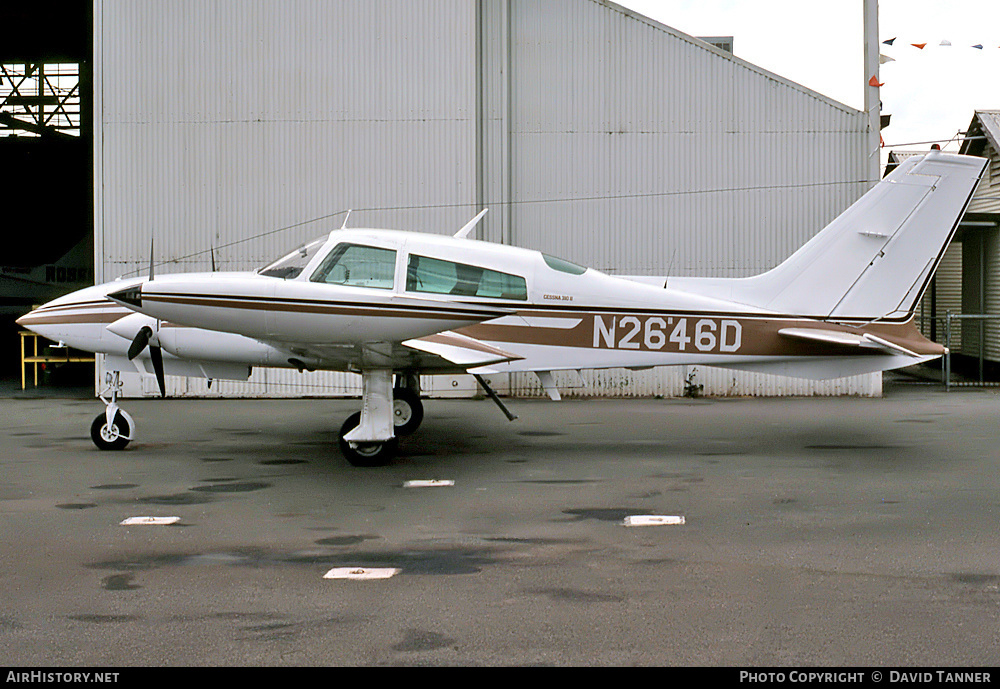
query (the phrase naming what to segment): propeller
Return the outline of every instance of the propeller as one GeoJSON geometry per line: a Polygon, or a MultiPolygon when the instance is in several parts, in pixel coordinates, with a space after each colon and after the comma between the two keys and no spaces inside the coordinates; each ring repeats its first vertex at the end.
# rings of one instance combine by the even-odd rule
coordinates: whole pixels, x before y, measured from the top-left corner
{"type": "MultiPolygon", "coordinates": [[[[153,335],[153,330],[148,326],[142,326],[130,345],[127,354],[128,359],[132,360],[136,357],[148,346],[150,351],[150,356],[161,397],[165,397],[165,386],[162,353],[160,346],[156,344],[149,345],[153,335]]],[[[148,282],[154,280],[154,239],[151,235],[149,270],[148,282]]]]}
{"type": "Polygon", "coordinates": [[[148,346],[150,351],[150,356],[161,397],[165,397],[165,386],[162,353],[161,348],[157,345],[150,345],[149,342],[153,335],[152,329],[148,326],[143,326],[138,332],[130,345],[127,354],[128,359],[132,360],[141,354],[144,349],[148,346]]]}

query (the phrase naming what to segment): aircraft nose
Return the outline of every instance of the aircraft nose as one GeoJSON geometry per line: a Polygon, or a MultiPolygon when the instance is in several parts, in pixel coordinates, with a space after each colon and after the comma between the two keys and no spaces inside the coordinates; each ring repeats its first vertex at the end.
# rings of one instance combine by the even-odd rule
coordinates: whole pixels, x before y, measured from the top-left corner
{"type": "Polygon", "coordinates": [[[38,307],[16,319],[16,323],[20,326],[27,329],[32,329],[32,325],[38,325],[41,320],[44,316],[44,312],[46,309],[51,307],[52,302],[47,303],[38,307]]]}
{"type": "Polygon", "coordinates": [[[16,319],[17,326],[54,341],[60,341],[64,339],[64,327],[59,316],[58,305],[54,306],[52,301],[38,307],[16,319]]]}

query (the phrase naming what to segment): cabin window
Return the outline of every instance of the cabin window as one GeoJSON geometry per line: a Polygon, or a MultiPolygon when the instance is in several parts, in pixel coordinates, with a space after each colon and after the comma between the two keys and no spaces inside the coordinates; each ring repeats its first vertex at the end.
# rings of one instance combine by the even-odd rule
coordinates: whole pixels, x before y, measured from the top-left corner
{"type": "Polygon", "coordinates": [[[385,289],[393,289],[396,255],[395,250],[352,244],[341,244],[332,250],[313,275],[311,281],[316,282],[349,286],[385,289]]]}
{"type": "Polygon", "coordinates": [[[562,272],[575,275],[580,275],[586,272],[587,268],[559,258],[549,255],[543,253],[542,255],[545,262],[550,268],[562,272]]]}
{"type": "Polygon", "coordinates": [[[408,265],[406,287],[407,291],[441,294],[523,300],[527,300],[526,280],[522,277],[456,262],[415,255],[410,255],[408,265]]]}
{"type": "Polygon", "coordinates": [[[298,248],[292,252],[258,270],[259,275],[288,279],[297,277],[328,239],[324,236],[298,248]]]}

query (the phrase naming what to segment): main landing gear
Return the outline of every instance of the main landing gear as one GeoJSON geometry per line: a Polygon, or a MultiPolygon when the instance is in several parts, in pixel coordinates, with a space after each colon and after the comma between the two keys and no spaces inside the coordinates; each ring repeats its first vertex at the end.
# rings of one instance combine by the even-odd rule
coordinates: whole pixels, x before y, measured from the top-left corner
{"type": "Polygon", "coordinates": [[[100,399],[106,404],[106,411],[95,418],[91,426],[91,436],[94,443],[100,450],[123,450],[133,438],[135,424],[130,415],[118,406],[117,399],[122,388],[119,371],[105,373],[105,380],[106,386],[100,395],[100,399]],[[110,393],[110,400],[104,396],[110,393]]]}
{"type": "Polygon", "coordinates": [[[394,457],[398,449],[398,438],[415,432],[423,419],[423,407],[419,397],[419,377],[411,374],[400,375],[399,385],[392,387],[392,370],[371,370],[362,372],[363,389],[362,410],[350,416],[340,429],[339,442],[341,450],[348,462],[355,466],[370,467],[387,465],[394,457]]]}
{"type": "MultiPolygon", "coordinates": [[[[419,394],[419,377],[412,374],[400,375],[396,387],[392,385],[392,370],[363,371],[363,399],[362,410],[350,416],[339,430],[339,445],[346,459],[354,466],[371,467],[387,465],[394,458],[398,449],[398,439],[416,431],[425,416],[419,394]]],[[[94,419],[91,426],[91,436],[94,443],[100,450],[123,450],[134,437],[135,424],[131,416],[117,405],[122,388],[119,371],[105,373],[105,387],[99,396],[106,406],[105,411],[94,419]]]]}

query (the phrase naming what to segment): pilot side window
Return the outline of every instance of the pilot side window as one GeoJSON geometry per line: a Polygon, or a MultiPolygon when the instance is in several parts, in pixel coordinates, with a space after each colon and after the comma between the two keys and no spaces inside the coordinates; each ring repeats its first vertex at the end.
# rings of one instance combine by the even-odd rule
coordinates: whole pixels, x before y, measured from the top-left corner
{"type": "Polygon", "coordinates": [[[393,289],[396,255],[395,250],[359,245],[343,244],[334,248],[312,276],[311,281],[329,284],[386,289],[393,289]]]}
{"type": "Polygon", "coordinates": [[[407,291],[443,294],[523,300],[527,300],[526,280],[522,277],[460,263],[416,255],[410,255],[408,265],[406,287],[407,291]]]}

